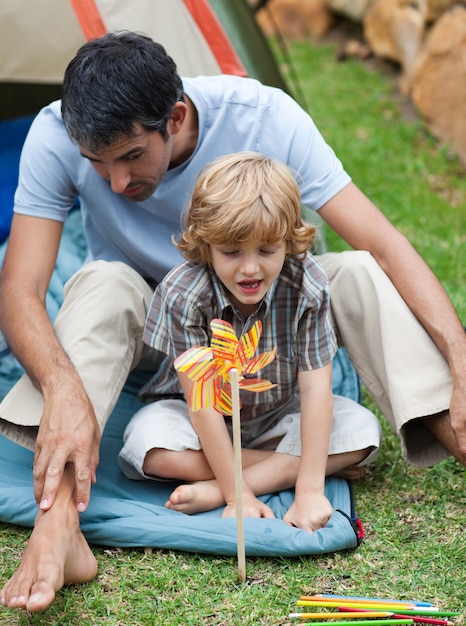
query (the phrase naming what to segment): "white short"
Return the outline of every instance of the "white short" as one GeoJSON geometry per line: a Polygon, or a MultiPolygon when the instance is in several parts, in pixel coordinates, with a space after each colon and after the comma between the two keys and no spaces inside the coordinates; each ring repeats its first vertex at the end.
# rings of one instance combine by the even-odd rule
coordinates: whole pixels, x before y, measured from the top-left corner
{"type": "MultiPolygon", "coordinates": [[[[125,430],[124,437],[124,445],[119,455],[118,461],[123,472],[127,477],[135,480],[155,477],[145,475],[142,468],[147,452],[155,447],[177,451],[190,450],[201,450],[201,444],[189,418],[187,406],[183,400],[175,399],[167,399],[149,404],[141,409],[133,416],[125,430]]],[[[378,453],[382,436],[379,421],[373,413],[356,402],[346,397],[333,395],[334,408],[332,429],[328,454],[331,455],[373,447],[372,451],[361,464],[366,464],[374,461],[378,453]]],[[[301,446],[299,397],[294,404],[287,404],[275,424],[260,435],[248,433],[247,426],[242,431],[242,444],[245,448],[270,450],[295,456],[301,456],[301,446]]],[[[227,420],[227,426],[231,434],[231,423],[227,420]]]]}

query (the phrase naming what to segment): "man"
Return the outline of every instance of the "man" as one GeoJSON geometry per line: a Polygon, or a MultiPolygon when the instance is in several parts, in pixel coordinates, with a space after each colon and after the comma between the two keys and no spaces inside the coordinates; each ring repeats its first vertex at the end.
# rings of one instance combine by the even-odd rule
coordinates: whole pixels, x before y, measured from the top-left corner
{"type": "Polygon", "coordinates": [[[100,435],[130,371],[136,367],[154,368],[154,355],[143,348],[142,331],[153,287],[180,258],[170,239],[180,231],[180,215],[200,170],[218,155],[252,149],[283,161],[296,172],[304,204],[315,211],[357,251],[319,257],[332,283],[332,304],[339,334],[363,380],[401,440],[406,459],[420,465],[432,464],[451,454],[466,465],[466,342],[463,328],[441,285],[404,237],[387,220],[351,180],[306,113],[285,94],[248,79],[223,76],[180,80],[173,62],[159,45],[140,35],[119,32],[88,43],[81,48],[65,72],[62,104],[54,103],[41,112],[32,127],[24,147],[13,222],[0,283],[0,324],[10,346],[28,372],[0,404],[0,423],[5,434],[35,450],[33,475],[38,511],[35,526],[18,570],[0,593],[0,603],[37,612],[47,607],[63,584],[90,581],[96,574],[96,561],[79,529],[79,513],[87,508],[98,462],[100,435]],[[53,329],[43,306],[66,214],[80,196],[90,261],[67,283],[64,304],[53,329]]]}

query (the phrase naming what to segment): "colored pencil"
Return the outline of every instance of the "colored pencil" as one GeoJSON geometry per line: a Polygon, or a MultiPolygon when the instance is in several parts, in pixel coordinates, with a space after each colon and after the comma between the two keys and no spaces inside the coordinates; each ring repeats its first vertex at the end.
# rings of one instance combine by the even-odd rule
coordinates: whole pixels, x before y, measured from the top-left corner
{"type": "MultiPolygon", "coordinates": [[[[361,603],[354,602],[346,604],[344,601],[309,600],[301,600],[297,601],[299,606],[308,606],[332,608],[337,608],[343,605],[356,608],[375,610],[375,605],[361,602],[361,603]]],[[[396,608],[400,610],[419,608],[414,605],[406,603],[405,605],[397,604],[396,608]]],[[[395,608],[393,604],[389,604],[383,605],[377,605],[377,610],[391,610],[395,608]]],[[[431,608],[428,610],[435,610],[431,608]]]]}
{"type": "MultiPolygon", "coordinates": [[[[323,620],[332,619],[345,619],[367,618],[365,619],[383,617],[393,617],[394,613],[386,611],[370,611],[370,610],[362,612],[350,610],[350,612],[338,613],[340,612],[312,613],[307,613],[308,619],[325,619],[323,620]]],[[[410,616],[403,616],[399,618],[403,619],[414,620],[410,616]]]]}
{"type": "MultiPolygon", "coordinates": [[[[392,626],[402,624],[412,624],[414,623],[412,619],[387,619],[367,620],[361,619],[363,620],[351,621],[318,622],[313,622],[312,626],[392,626]]],[[[290,613],[288,618],[313,619],[313,613],[290,613]]]]}
{"type": "MultiPolygon", "coordinates": [[[[405,605],[407,606],[398,605],[397,608],[407,615],[415,615],[439,617],[457,616],[461,613],[448,611],[441,611],[436,607],[424,608],[426,607],[416,607],[412,605],[405,605]]],[[[338,609],[343,606],[348,606],[348,608],[363,609],[375,610],[374,605],[369,605],[361,603],[356,603],[345,605],[341,602],[310,601],[306,600],[300,600],[296,602],[298,606],[336,608],[338,609]]],[[[377,605],[377,610],[384,611],[392,611],[395,605],[377,605]]]]}
{"type": "MultiPolygon", "coordinates": [[[[316,598],[312,596],[301,596],[300,600],[304,602],[321,602],[329,603],[330,606],[338,606],[341,604],[345,606],[363,607],[372,608],[387,607],[399,609],[405,608],[408,609],[415,609],[418,607],[411,602],[393,602],[391,599],[384,602],[376,600],[355,600],[340,598],[342,599],[326,599],[316,598]]],[[[428,607],[433,610],[438,607],[428,607]]]]}
{"type": "MultiPolygon", "coordinates": [[[[412,617],[415,623],[422,623],[443,626],[451,626],[451,622],[444,619],[437,619],[430,617],[425,617],[417,615],[413,615],[412,617]]],[[[362,609],[356,609],[348,607],[339,607],[339,611],[343,612],[347,612],[348,615],[356,614],[361,615],[367,615],[373,613],[369,608],[368,610],[362,609]]],[[[411,617],[410,615],[403,614],[391,613],[391,617],[402,619],[402,618],[411,617]]]]}
{"type": "Polygon", "coordinates": [[[461,614],[458,612],[437,610],[430,610],[426,608],[422,607],[414,610],[408,609],[401,609],[403,613],[408,616],[422,616],[443,617],[458,616],[461,614]]]}
{"type": "Polygon", "coordinates": [[[400,604],[413,604],[417,606],[431,607],[432,606],[430,602],[410,600],[402,600],[378,598],[351,596],[344,596],[329,594],[314,594],[311,596],[302,597],[301,599],[320,599],[324,600],[329,599],[333,599],[342,600],[346,602],[351,601],[381,604],[393,603],[400,604]]]}

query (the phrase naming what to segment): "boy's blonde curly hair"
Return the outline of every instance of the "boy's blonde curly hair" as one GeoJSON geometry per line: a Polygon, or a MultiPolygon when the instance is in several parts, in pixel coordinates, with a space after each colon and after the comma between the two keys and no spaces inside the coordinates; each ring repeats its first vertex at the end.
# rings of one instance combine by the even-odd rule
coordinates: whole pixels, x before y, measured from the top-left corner
{"type": "Polygon", "coordinates": [[[241,152],[217,158],[203,169],[198,179],[184,217],[184,229],[180,237],[174,243],[188,261],[211,264],[209,244],[231,247],[236,247],[255,241],[261,244],[274,244],[284,240],[287,245],[287,253],[298,258],[303,258],[309,248],[315,242],[316,228],[302,221],[299,187],[290,169],[283,163],[255,152],[241,152]]]}

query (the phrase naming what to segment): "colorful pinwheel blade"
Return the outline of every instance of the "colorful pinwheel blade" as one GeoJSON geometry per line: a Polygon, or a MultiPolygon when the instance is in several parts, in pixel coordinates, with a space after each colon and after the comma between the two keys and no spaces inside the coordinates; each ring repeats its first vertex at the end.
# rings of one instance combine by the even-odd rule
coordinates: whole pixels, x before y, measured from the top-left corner
{"type": "Polygon", "coordinates": [[[210,325],[213,333],[211,344],[211,348],[215,358],[222,359],[226,359],[231,362],[235,361],[238,344],[238,340],[232,328],[231,324],[220,319],[213,319],[210,325]]]}
{"type": "Polygon", "coordinates": [[[243,368],[254,355],[257,349],[262,329],[262,324],[260,320],[257,320],[250,331],[249,331],[242,336],[239,342],[238,349],[238,358],[243,368]]]}
{"type": "Polygon", "coordinates": [[[215,407],[215,394],[213,380],[210,381],[194,382],[191,388],[189,400],[189,406],[192,411],[196,412],[203,408],[215,407]]]}
{"type": "Polygon", "coordinates": [[[187,373],[191,379],[196,380],[204,376],[205,372],[212,367],[213,360],[212,349],[205,347],[192,347],[184,352],[174,360],[174,366],[176,370],[187,373]]]}
{"type": "Polygon", "coordinates": [[[224,415],[232,415],[232,393],[231,386],[229,382],[226,378],[217,378],[214,385],[215,387],[215,409],[224,415]]]}
{"type": "Polygon", "coordinates": [[[277,385],[267,380],[255,378],[256,379],[242,379],[239,383],[239,388],[247,390],[253,392],[260,392],[265,391],[272,388],[277,385]]]}
{"type": "Polygon", "coordinates": [[[276,345],[272,351],[265,352],[250,360],[245,366],[243,370],[243,374],[253,374],[263,368],[275,359],[277,350],[276,345]]]}

